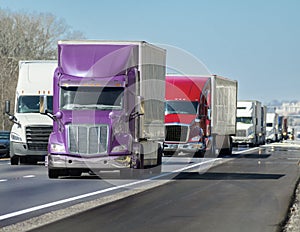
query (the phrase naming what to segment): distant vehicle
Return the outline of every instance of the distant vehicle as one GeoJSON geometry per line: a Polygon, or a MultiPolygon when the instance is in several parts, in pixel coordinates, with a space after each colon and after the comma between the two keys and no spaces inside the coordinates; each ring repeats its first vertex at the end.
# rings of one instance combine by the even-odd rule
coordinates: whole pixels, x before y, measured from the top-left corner
{"type": "Polygon", "coordinates": [[[298,132],[297,131],[295,140],[300,140],[300,133],[298,132]]]}
{"type": "MultiPolygon", "coordinates": [[[[295,139],[295,129],[290,127],[288,127],[288,139],[293,140],[295,139]]],[[[298,138],[298,134],[297,133],[296,138],[298,138]]],[[[300,135],[300,132],[298,132],[299,133],[300,135]]]]}
{"type": "Polygon", "coordinates": [[[266,129],[267,137],[267,141],[268,143],[273,142],[277,142],[278,140],[278,114],[276,113],[272,113],[268,112],[267,115],[267,125],[266,129]]]}
{"type": "Polygon", "coordinates": [[[0,131],[0,157],[9,157],[10,138],[10,132],[8,131],[0,131]]]}
{"type": "Polygon", "coordinates": [[[232,80],[215,75],[209,76],[198,76],[166,75],[165,122],[166,135],[164,145],[164,156],[170,156],[178,152],[194,153],[194,156],[199,157],[206,155],[214,156],[231,155],[232,151],[232,143],[231,136],[236,134],[236,113],[237,91],[237,81],[232,80]]]}
{"type": "Polygon", "coordinates": [[[57,61],[52,60],[50,61],[40,60],[38,61],[19,61],[19,73],[16,91],[14,114],[10,114],[10,101],[6,101],[5,107],[5,111],[9,116],[9,118],[14,124],[11,129],[10,156],[11,165],[17,165],[20,163],[29,163],[34,164],[38,161],[44,161],[46,156],[49,136],[52,130],[53,121],[47,116],[39,114],[40,100],[40,95],[47,95],[49,105],[47,109],[52,110],[53,81],[52,83],[54,71],[57,66],[57,61]]]}
{"type": "Polygon", "coordinates": [[[279,115],[278,118],[278,140],[280,141],[289,139],[288,138],[288,118],[285,116],[279,115]]]}
{"type": "Polygon", "coordinates": [[[261,125],[262,131],[263,143],[261,144],[265,144],[267,139],[266,138],[266,130],[267,120],[266,122],[267,114],[267,106],[262,105],[261,110],[261,125]]]}
{"type": "Polygon", "coordinates": [[[237,134],[233,138],[233,144],[237,145],[238,144],[246,144],[250,146],[258,146],[264,144],[265,142],[264,128],[263,127],[265,123],[264,121],[265,119],[264,115],[262,115],[262,107],[260,101],[252,100],[239,100],[237,103],[237,134]]]}

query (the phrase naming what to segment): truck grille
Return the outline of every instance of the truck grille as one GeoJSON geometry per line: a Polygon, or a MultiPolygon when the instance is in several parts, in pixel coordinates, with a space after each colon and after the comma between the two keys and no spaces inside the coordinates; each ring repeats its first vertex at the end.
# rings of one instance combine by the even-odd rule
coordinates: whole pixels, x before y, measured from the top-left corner
{"type": "Polygon", "coordinates": [[[246,130],[237,130],[236,136],[239,137],[246,137],[246,130]]]}
{"type": "Polygon", "coordinates": [[[176,125],[166,125],[166,134],[165,141],[168,142],[187,142],[188,140],[188,126],[176,125]]]}
{"type": "Polygon", "coordinates": [[[108,126],[106,125],[69,125],[68,129],[69,143],[69,149],[70,153],[81,154],[96,154],[103,153],[107,152],[108,130],[108,126]]]}
{"type": "Polygon", "coordinates": [[[48,142],[49,136],[52,131],[52,126],[28,126],[30,127],[26,127],[26,138],[27,140],[28,150],[37,151],[47,151],[48,142]]]}

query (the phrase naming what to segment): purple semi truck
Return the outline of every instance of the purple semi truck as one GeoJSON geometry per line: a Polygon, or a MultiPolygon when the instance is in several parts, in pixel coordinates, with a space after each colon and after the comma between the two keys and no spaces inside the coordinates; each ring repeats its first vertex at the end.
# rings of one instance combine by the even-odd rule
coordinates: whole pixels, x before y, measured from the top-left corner
{"type": "Polygon", "coordinates": [[[57,178],[61,176],[77,176],[85,172],[96,172],[109,169],[126,170],[154,168],[160,171],[162,156],[162,144],[165,136],[164,123],[165,74],[166,66],[166,50],[142,41],[100,41],[85,40],[81,41],[58,41],[58,66],[55,71],[53,81],[53,115],[46,111],[47,98],[42,97],[40,112],[49,116],[53,119],[53,131],[49,138],[47,162],[49,178],[57,178]]]}

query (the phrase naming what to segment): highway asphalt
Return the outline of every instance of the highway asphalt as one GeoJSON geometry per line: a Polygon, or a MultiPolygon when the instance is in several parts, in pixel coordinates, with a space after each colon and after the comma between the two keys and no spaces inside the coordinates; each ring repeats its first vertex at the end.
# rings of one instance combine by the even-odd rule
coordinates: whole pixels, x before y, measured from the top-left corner
{"type": "Polygon", "coordinates": [[[255,232],[281,231],[287,220],[287,216],[291,205],[299,177],[299,170],[300,150],[281,147],[266,146],[268,147],[257,149],[228,161],[205,171],[201,170],[185,171],[173,178],[176,180],[163,185],[123,199],[90,209],[86,211],[33,230],[41,232],[52,231],[133,231],[189,231],[202,231],[255,232]]]}

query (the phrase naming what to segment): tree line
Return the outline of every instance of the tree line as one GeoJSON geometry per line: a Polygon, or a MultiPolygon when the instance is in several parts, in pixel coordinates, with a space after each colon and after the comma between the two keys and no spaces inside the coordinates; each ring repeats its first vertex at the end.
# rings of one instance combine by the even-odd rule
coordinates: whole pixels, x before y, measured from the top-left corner
{"type": "Polygon", "coordinates": [[[0,97],[1,110],[0,123],[0,130],[10,130],[12,124],[8,119],[4,111],[5,100],[11,100],[11,109],[14,109],[15,91],[18,78],[18,62],[21,60],[52,60],[57,59],[57,41],[65,39],[83,39],[84,35],[79,31],[74,30],[62,19],[58,18],[52,14],[48,13],[35,13],[13,12],[0,9],[0,82],[1,80],[0,89],[1,92],[0,97]]]}

